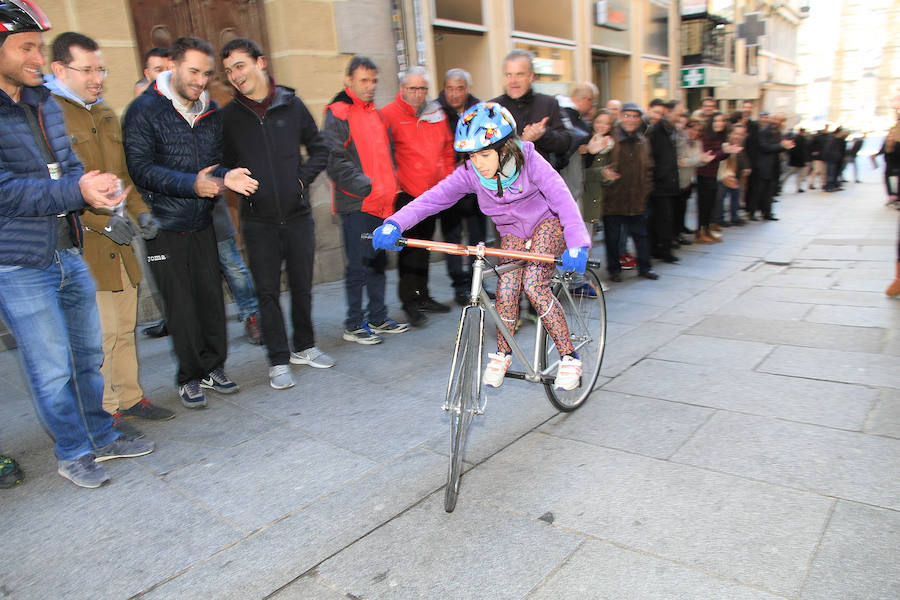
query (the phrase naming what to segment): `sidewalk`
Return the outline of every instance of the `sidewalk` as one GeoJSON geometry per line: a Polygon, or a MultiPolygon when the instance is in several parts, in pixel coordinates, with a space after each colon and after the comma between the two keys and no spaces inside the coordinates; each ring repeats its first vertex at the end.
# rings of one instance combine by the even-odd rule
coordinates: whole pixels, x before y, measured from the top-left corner
{"type": "MultiPolygon", "coordinates": [[[[726,229],[724,244],[686,246],[677,265],[654,265],[662,277],[654,283],[628,275],[608,292],[609,338],[599,388],[579,411],[563,416],[554,412],[540,387],[508,380],[472,427],[466,458],[474,465],[464,476],[457,510],[448,515],[441,504],[448,459],[448,419],[440,409],[458,314],[434,315],[427,326],[367,347],[340,341],[345,298],[341,281],[314,288],[318,345],[338,362],[331,370],[292,367],[297,387],[279,392],[269,388],[265,351],[244,341],[242,326],[231,318],[228,372],[243,388],[236,396],[209,395],[209,409],[189,412],[178,401],[169,339],[139,341],[145,395],[178,413],[166,423],[134,422],[159,448],[147,457],[103,463],[114,481],[99,490],[81,490],[57,475],[51,442],[38,423],[13,350],[0,353],[1,449],[19,460],[28,475],[24,485],[0,492],[0,526],[7,537],[0,550],[0,598],[121,598],[331,600],[350,598],[736,600],[900,599],[900,302],[882,294],[894,274],[899,212],[884,206],[880,172],[863,171],[868,182],[835,194],[786,192],[774,209],[781,220],[726,229]]],[[[432,264],[432,293],[441,302],[453,297],[443,263],[432,264]]],[[[395,318],[400,316],[392,272],[388,290],[395,318]]]]}

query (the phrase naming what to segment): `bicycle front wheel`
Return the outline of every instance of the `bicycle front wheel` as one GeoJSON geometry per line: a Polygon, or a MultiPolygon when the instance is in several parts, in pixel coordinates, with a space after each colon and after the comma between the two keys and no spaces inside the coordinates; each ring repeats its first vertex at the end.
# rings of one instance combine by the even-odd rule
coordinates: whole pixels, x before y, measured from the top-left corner
{"type": "MultiPolygon", "coordinates": [[[[579,284],[573,289],[564,281],[553,282],[552,291],[563,308],[571,339],[577,353],[582,362],[582,380],[580,386],[570,391],[555,388],[552,382],[545,383],[545,391],[551,404],[557,409],[563,412],[570,412],[581,406],[593,390],[600,372],[606,341],[606,306],[601,284],[595,272],[589,269],[584,272],[584,285],[579,284]]],[[[550,335],[545,332],[543,337],[540,369],[545,373],[559,363],[559,353],[550,335]]]]}
{"type": "Polygon", "coordinates": [[[448,386],[447,404],[450,414],[450,462],[444,500],[445,510],[450,513],[455,509],[459,491],[459,483],[463,468],[464,451],[469,427],[474,416],[480,407],[484,309],[477,306],[464,307],[458,331],[457,343],[448,386]]]}

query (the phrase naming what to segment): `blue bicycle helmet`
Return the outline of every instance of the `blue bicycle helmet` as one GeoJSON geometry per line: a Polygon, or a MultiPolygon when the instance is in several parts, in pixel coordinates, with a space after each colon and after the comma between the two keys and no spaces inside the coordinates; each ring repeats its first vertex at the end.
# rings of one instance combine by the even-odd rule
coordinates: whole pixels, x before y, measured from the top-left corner
{"type": "Polygon", "coordinates": [[[454,150],[461,153],[475,152],[495,145],[516,133],[516,123],[509,111],[498,103],[488,102],[482,102],[471,107],[460,119],[457,125],[454,146],[454,150]]]}

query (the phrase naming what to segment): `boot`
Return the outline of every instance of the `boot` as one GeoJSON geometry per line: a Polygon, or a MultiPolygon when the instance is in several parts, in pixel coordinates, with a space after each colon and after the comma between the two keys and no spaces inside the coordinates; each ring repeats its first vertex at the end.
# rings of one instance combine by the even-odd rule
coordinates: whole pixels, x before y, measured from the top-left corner
{"type": "Polygon", "coordinates": [[[694,235],[694,242],[700,244],[706,244],[714,242],[709,236],[706,230],[698,227],[694,235]]]}
{"type": "Polygon", "coordinates": [[[896,277],[894,281],[889,285],[885,292],[887,296],[892,297],[900,296],[900,260],[898,260],[896,270],[896,277]]]}

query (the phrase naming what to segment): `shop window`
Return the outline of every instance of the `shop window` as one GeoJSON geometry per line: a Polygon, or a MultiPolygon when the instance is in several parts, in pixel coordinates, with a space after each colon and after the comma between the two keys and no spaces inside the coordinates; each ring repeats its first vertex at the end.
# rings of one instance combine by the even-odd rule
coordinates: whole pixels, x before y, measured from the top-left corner
{"type": "Polygon", "coordinates": [[[568,95],[574,79],[573,58],[573,51],[569,49],[518,42],[514,44],[516,48],[530,51],[535,55],[534,62],[535,79],[533,87],[536,92],[552,95],[564,94],[568,95]]]}
{"type": "Polygon", "coordinates": [[[482,0],[434,0],[435,14],[435,18],[475,24],[483,24],[482,11],[482,0]]]}
{"type": "Polygon", "coordinates": [[[655,61],[644,60],[642,67],[644,80],[643,99],[643,104],[645,105],[654,98],[668,99],[669,95],[669,86],[670,68],[668,64],[655,61]]]}
{"type": "Polygon", "coordinates": [[[518,31],[568,40],[574,39],[572,5],[571,0],[514,0],[514,29],[518,31]]]}
{"type": "Polygon", "coordinates": [[[659,56],[669,56],[668,39],[668,30],[669,8],[652,2],[648,2],[646,11],[645,34],[643,53],[659,56]]]}

